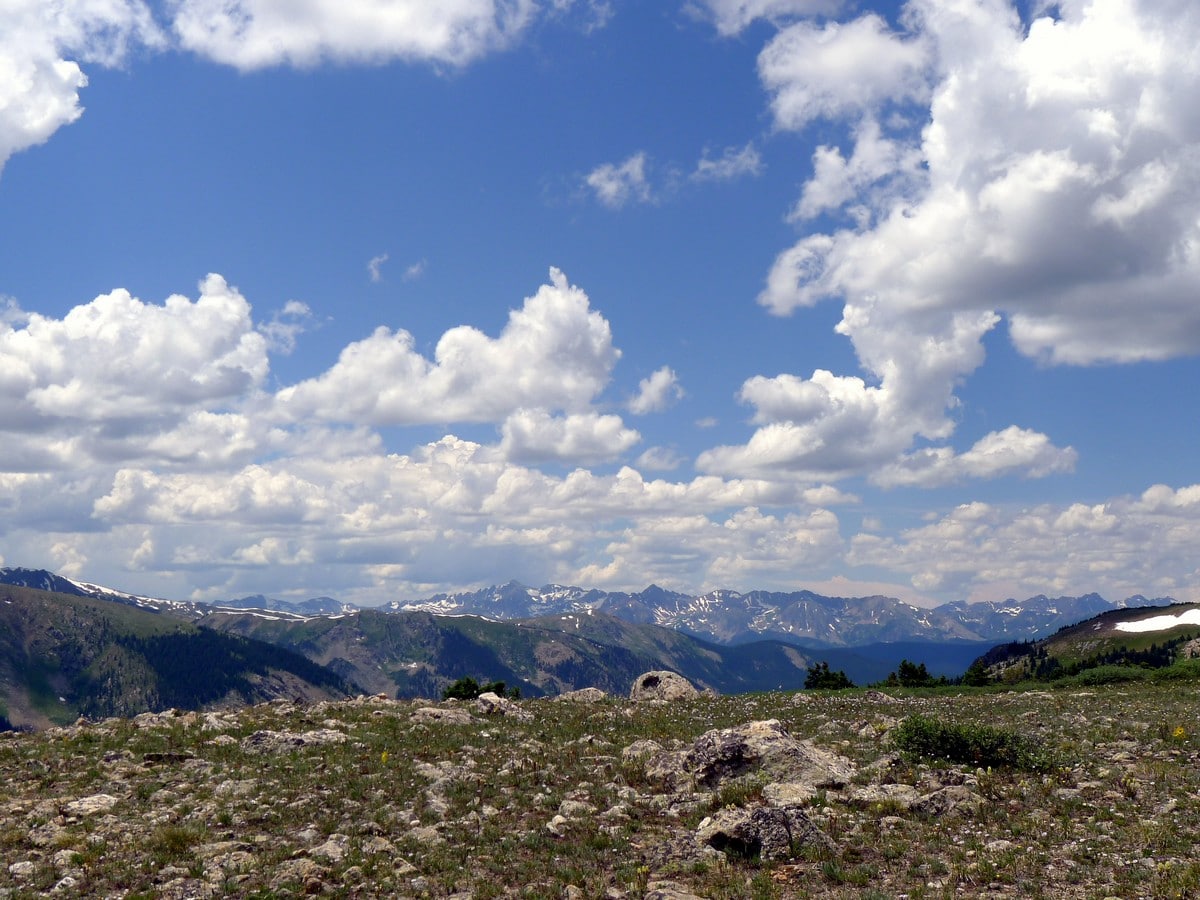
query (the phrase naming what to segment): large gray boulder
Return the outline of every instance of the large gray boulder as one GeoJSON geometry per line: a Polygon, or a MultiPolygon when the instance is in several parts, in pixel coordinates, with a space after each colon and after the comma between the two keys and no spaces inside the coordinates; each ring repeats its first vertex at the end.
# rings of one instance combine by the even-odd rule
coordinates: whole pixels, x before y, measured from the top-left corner
{"type": "Polygon", "coordinates": [[[795,739],[777,719],[751,722],[734,728],[712,730],[698,737],[689,749],[665,750],[651,742],[639,742],[626,748],[621,757],[627,761],[642,760],[646,777],[670,790],[678,790],[690,786],[713,791],[725,783],[751,777],[765,786],[764,794],[778,797],[774,804],[803,803],[822,790],[843,788],[857,771],[853,762],[837,753],[817,747],[809,741],[795,739]]]}
{"type": "Polygon", "coordinates": [[[698,841],[726,853],[741,857],[771,860],[792,858],[804,847],[832,849],[832,842],[808,817],[803,808],[796,806],[781,808],[760,806],[751,809],[728,807],[703,820],[697,828],[696,837],[698,841]]]}
{"type": "Polygon", "coordinates": [[[630,693],[630,699],[636,702],[670,702],[693,699],[700,696],[700,692],[686,679],[676,673],[668,671],[653,671],[642,674],[634,681],[630,693]]]}
{"type": "Polygon", "coordinates": [[[683,760],[684,767],[695,776],[697,783],[708,788],[753,773],[768,781],[811,785],[814,789],[839,788],[848,783],[855,771],[854,763],[841,755],[794,738],[777,719],[752,722],[732,728],[709,731],[697,738],[683,760]]]}

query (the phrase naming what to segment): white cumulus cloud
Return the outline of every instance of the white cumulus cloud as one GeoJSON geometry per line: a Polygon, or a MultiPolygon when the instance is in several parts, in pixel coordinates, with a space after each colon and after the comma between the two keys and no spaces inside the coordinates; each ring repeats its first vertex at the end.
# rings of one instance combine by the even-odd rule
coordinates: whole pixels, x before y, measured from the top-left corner
{"type": "Polygon", "coordinates": [[[246,71],[275,65],[312,66],[324,61],[347,62],[382,62],[395,59],[460,66],[491,52],[508,46],[531,21],[537,10],[533,0],[466,0],[432,3],[421,0],[394,0],[385,4],[371,0],[309,0],[302,4],[283,4],[269,0],[177,0],[173,7],[173,28],[181,47],[246,71]]]}
{"type": "Polygon", "coordinates": [[[816,118],[868,112],[890,104],[923,98],[928,88],[924,72],[928,64],[928,48],[923,40],[896,35],[879,15],[869,14],[847,23],[830,22],[820,26],[804,21],[783,29],[764,49],[759,58],[759,75],[772,97],[772,108],[778,128],[800,129],[816,118]]]}
{"type": "Polygon", "coordinates": [[[910,575],[914,587],[948,596],[988,599],[1022,598],[1036,594],[1079,594],[1094,590],[1111,599],[1140,594],[1196,601],[1200,596],[1195,586],[1198,572],[1191,548],[1200,537],[1200,485],[1173,488],[1158,484],[1137,497],[1117,497],[1098,504],[1041,505],[1015,509],[978,502],[960,505],[927,524],[901,532],[896,538],[863,533],[853,537],[846,561],[853,565],[883,566],[910,575]]]}
{"type": "Polygon", "coordinates": [[[160,47],[163,39],[146,5],[138,0],[93,0],[65,3],[42,0],[10,0],[0,5],[0,171],[11,154],[42,143],[61,127],[76,120],[83,112],[78,93],[88,84],[81,62],[107,66],[120,66],[134,46],[160,47]]]}
{"type": "Polygon", "coordinates": [[[616,458],[639,442],[640,436],[637,431],[627,428],[619,416],[588,413],[554,416],[541,410],[518,410],[508,417],[501,428],[502,438],[500,448],[507,459],[525,464],[552,461],[578,463],[592,463],[606,461],[616,458]]]}
{"type": "Polygon", "coordinates": [[[619,164],[606,163],[597,167],[585,177],[584,182],[593,192],[598,201],[603,205],[617,210],[630,202],[646,203],[652,201],[653,195],[647,176],[647,158],[645,152],[638,152],[619,164]]]}
{"type": "Polygon", "coordinates": [[[254,328],[248,302],[218,274],[204,279],[196,302],[175,294],[162,305],[146,304],[121,288],[76,307],[60,320],[32,313],[18,324],[0,322],[0,409],[4,411],[2,428],[18,430],[51,430],[63,423],[72,428],[103,423],[107,432],[186,414],[190,410],[237,399],[261,384],[268,371],[267,339],[254,328]]]}
{"type": "Polygon", "coordinates": [[[724,473],[873,474],[881,483],[930,485],[1006,473],[1039,476],[1072,469],[1075,452],[1016,424],[963,451],[951,448],[958,386],[984,362],[983,336],[1004,321],[1018,350],[1051,363],[1087,364],[1162,359],[1200,351],[1200,307],[1193,301],[1200,265],[1200,118],[1195,112],[1200,76],[1193,48],[1200,39],[1200,17],[1188,3],[1086,0],[1060,5],[1026,26],[1005,0],[910,0],[902,14],[903,33],[871,14],[846,23],[797,22],[782,29],[760,54],[759,71],[779,128],[800,130],[819,117],[845,124],[852,149],[822,145],[792,215],[797,222],[843,213],[848,227],[808,233],[778,255],[759,300],[779,316],[831,299],[844,306],[838,332],[851,340],[866,377],[824,373],[747,381],[741,399],[755,406],[759,429],[744,446],[714,448],[700,458],[705,470],[724,473]]]}
{"type": "Polygon", "coordinates": [[[643,415],[664,410],[684,395],[676,374],[670,367],[664,366],[640,381],[638,393],[628,402],[628,409],[636,415],[643,415]]]}
{"type": "Polygon", "coordinates": [[[581,414],[607,383],[621,352],[613,346],[609,323],[589,306],[588,296],[557,270],[551,270],[550,281],[511,314],[501,334],[493,339],[470,325],[449,329],[438,342],[432,360],[418,353],[411,333],[380,327],[369,337],[346,347],[333,367],[320,376],[280,390],[276,396],[278,413],[291,422],[314,419],[374,425],[431,424],[458,422],[501,422],[518,409],[562,410],[581,414]]]}
{"type": "MultiPolygon", "coordinates": [[[[1200,349],[1200,310],[1191,299],[1200,268],[1200,117],[1195,113],[1200,77],[1193,49],[1200,37],[1200,17],[1188,3],[1083,1],[1059,6],[1057,19],[1043,16],[1024,29],[1008,4],[913,0],[910,17],[934,59],[927,124],[915,145],[927,173],[921,190],[874,201],[877,214],[862,227],[805,238],[781,256],[762,301],[777,313],[835,296],[860,307],[863,296],[903,314],[917,310],[994,309],[1008,315],[1013,341],[1022,352],[1051,362],[1081,364],[1170,358],[1200,349]]],[[[803,91],[791,115],[779,107],[790,87],[779,87],[764,74],[783,125],[796,126],[810,114],[849,114],[846,103],[814,100],[803,91]]],[[[806,193],[808,212],[837,200],[835,171],[821,171],[806,193]]],[[[874,178],[886,167],[886,156],[865,169],[874,178]]],[[[861,202],[861,191],[844,202],[861,202]]]]}

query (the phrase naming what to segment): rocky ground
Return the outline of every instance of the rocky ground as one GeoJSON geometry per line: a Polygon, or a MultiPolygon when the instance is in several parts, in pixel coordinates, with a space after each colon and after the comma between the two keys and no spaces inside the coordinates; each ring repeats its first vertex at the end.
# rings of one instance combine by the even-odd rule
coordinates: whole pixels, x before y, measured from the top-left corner
{"type": "Polygon", "coordinates": [[[511,702],[493,696],[466,703],[408,702],[375,697],[307,706],[277,702],[232,712],[147,714],[0,738],[0,897],[285,897],[305,894],[355,897],[707,898],[834,897],[1182,897],[1200,893],[1200,753],[1194,682],[1068,690],[804,693],[713,697],[666,691],[671,700],[612,698],[586,691],[565,699],[511,702]],[[904,756],[892,748],[896,725],[916,713],[955,723],[987,723],[1034,739],[1053,763],[1035,770],[986,769],[904,756]]]}

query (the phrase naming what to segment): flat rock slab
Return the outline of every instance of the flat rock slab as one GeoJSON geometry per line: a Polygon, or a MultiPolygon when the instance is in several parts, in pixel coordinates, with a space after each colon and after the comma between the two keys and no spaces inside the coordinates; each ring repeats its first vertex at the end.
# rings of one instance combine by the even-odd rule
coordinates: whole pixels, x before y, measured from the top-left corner
{"type": "Polygon", "coordinates": [[[110,811],[120,802],[118,797],[102,793],[76,799],[65,804],[64,810],[68,815],[77,816],[89,816],[110,811]]]}
{"type": "Polygon", "coordinates": [[[300,733],[263,730],[255,732],[241,741],[241,748],[245,753],[266,754],[285,752],[292,752],[308,747],[344,743],[348,737],[342,732],[330,729],[319,729],[300,733]]]}
{"type": "Polygon", "coordinates": [[[461,709],[433,707],[423,707],[414,711],[409,719],[414,722],[452,724],[457,725],[467,725],[472,724],[477,721],[468,711],[461,709]]]}

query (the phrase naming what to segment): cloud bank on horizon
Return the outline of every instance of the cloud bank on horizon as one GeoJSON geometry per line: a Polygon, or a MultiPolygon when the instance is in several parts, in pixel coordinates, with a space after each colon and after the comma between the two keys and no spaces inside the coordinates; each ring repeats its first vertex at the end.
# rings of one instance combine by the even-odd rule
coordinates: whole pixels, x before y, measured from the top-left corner
{"type": "Polygon", "coordinates": [[[522,578],[608,588],[766,588],[888,593],[921,602],[1094,591],[1200,600],[1200,486],[1188,458],[1200,402],[1192,396],[1200,339],[1200,12],[1182,0],[1077,0],[1017,7],[1004,0],[910,0],[902,6],[856,9],[832,0],[692,0],[654,10],[599,0],[466,0],[453,4],[316,0],[289,11],[265,0],[84,0],[55,5],[19,0],[0,9],[0,500],[5,565],[36,565],[156,596],[333,595],[363,603],[522,578]],[[118,128],[130,154],[145,146],[165,167],[125,167],[111,150],[118,128]],[[211,87],[228,102],[171,116],[172,90],[194,99],[211,87]],[[158,217],[169,201],[209,224],[189,233],[158,217]],[[119,108],[162,112],[133,136],[119,108]],[[745,95],[702,76],[712,68],[741,77],[745,95]],[[381,270],[387,259],[420,259],[391,280],[381,270]],[[80,295],[92,270],[122,278],[80,295]],[[221,156],[216,136],[233,134],[239,152],[221,156]],[[342,120],[338,95],[364,105],[342,120]]]}

